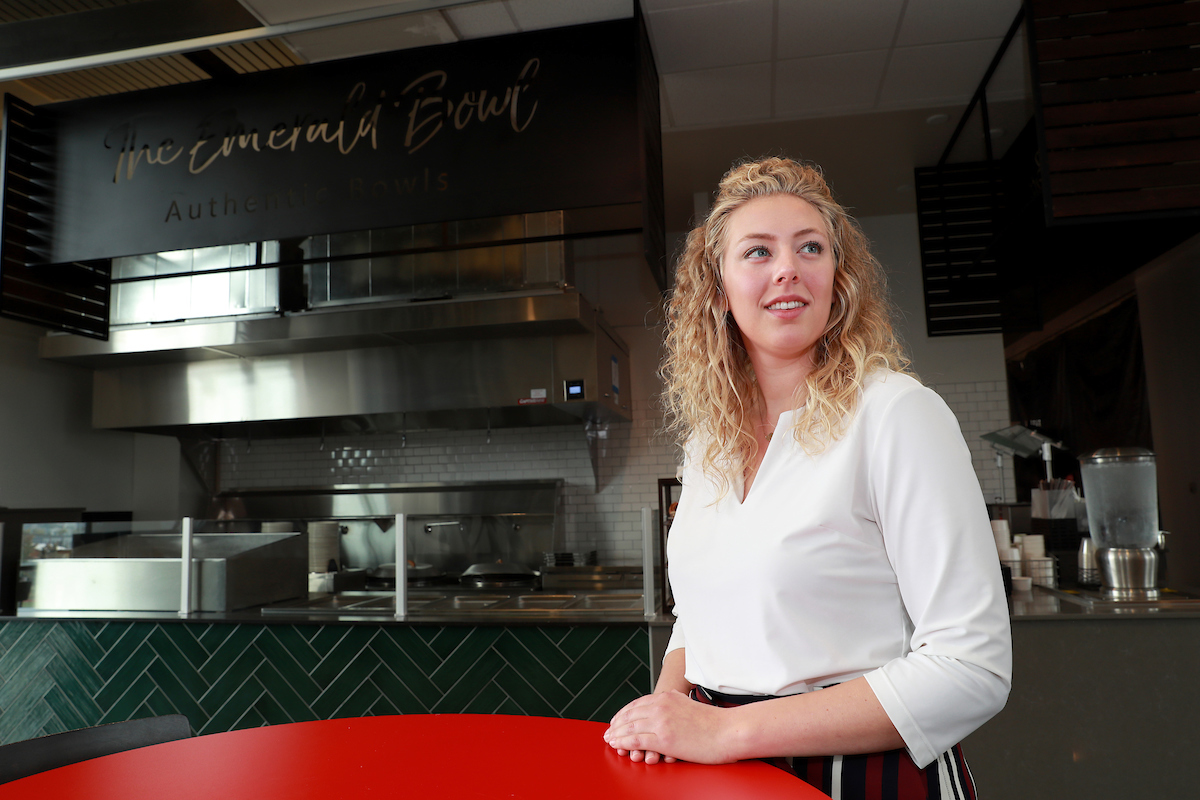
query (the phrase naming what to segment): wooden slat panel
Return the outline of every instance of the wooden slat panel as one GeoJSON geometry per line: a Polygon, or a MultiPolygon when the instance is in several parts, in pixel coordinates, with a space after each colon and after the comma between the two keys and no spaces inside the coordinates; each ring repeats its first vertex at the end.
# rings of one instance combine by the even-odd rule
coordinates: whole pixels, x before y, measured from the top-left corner
{"type": "Polygon", "coordinates": [[[992,166],[985,164],[949,165],[943,169],[920,169],[915,171],[920,249],[928,335],[940,336],[1000,331],[1000,284],[993,249],[997,210],[1002,188],[992,166]]]}
{"type": "Polygon", "coordinates": [[[1183,141],[1066,151],[1052,151],[1047,154],[1047,165],[1052,172],[1171,163],[1170,162],[1200,160],[1200,139],[1183,141]]]}
{"type": "Polygon", "coordinates": [[[1077,172],[1054,173],[1051,177],[1051,190],[1056,195],[1089,192],[1122,190],[1200,184],[1200,163],[1172,164],[1167,165],[1077,172]]]}
{"type": "Polygon", "coordinates": [[[1066,148],[1098,146],[1200,137],[1200,116],[1176,118],[1050,129],[1045,134],[1047,147],[1054,150],[1066,148]]]}
{"type": "Polygon", "coordinates": [[[1039,67],[1039,78],[1044,84],[1072,80],[1104,79],[1175,70],[1194,69],[1196,62],[1196,55],[1189,47],[1169,50],[1157,50],[1152,52],[1042,63],[1039,67]]]}
{"type": "Polygon", "coordinates": [[[1146,6],[1162,5],[1164,0],[1038,0],[1033,5],[1033,13],[1036,18],[1074,14],[1093,13],[1113,9],[1146,6]]]}
{"type": "Polygon", "coordinates": [[[8,270],[5,275],[2,287],[3,294],[7,296],[17,295],[24,301],[46,306],[69,313],[93,316],[107,315],[106,305],[102,302],[81,297],[69,291],[65,291],[49,287],[41,283],[22,280],[20,271],[8,270]]]}
{"type": "Polygon", "coordinates": [[[13,318],[44,327],[53,327],[58,330],[86,335],[95,338],[107,339],[107,319],[93,318],[68,313],[56,308],[5,296],[4,300],[5,316],[13,318]]]}
{"type": "Polygon", "coordinates": [[[1150,96],[1151,95],[1179,94],[1200,91],[1200,71],[1185,71],[1162,74],[1132,77],[1100,81],[1085,81],[1041,86],[1042,102],[1046,106],[1150,96]]]}
{"type": "Polygon", "coordinates": [[[1193,3],[1182,4],[1177,3],[1146,8],[1112,10],[1104,14],[1091,13],[1075,17],[1053,17],[1033,20],[1036,38],[1040,40],[1074,36],[1097,35],[1170,25],[1185,24],[1200,22],[1200,5],[1193,3]]]}
{"type": "Polygon", "coordinates": [[[1047,128],[1069,125],[1162,117],[1200,113],[1200,93],[1128,99],[1117,101],[1053,107],[1044,109],[1044,122],[1047,128]]]}
{"type": "Polygon", "coordinates": [[[1156,28],[1125,33],[1099,36],[1041,41],[1036,42],[1036,50],[1039,61],[1047,61],[1109,55],[1147,50],[1200,44],[1200,26],[1187,26],[1156,28]]]}
{"type": "Polygon", "coordinates": [[[1200,186],[1155,188],[1131,192],[1068,195],[1055,198],[1055,214],[1060,217],[1162,211],[1200,207],[1200,186]]]}

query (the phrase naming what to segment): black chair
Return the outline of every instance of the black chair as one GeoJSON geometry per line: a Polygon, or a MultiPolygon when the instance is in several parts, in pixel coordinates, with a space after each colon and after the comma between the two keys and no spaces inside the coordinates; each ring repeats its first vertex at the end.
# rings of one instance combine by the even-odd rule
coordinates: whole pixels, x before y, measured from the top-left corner
{"type": "Polygon", "coordinates": [[[191,737],[191,729],[187,716],[176,714],[119,722],[45,736],[0,746],[0,784],[77,762],[145,746],[191,737]]]}

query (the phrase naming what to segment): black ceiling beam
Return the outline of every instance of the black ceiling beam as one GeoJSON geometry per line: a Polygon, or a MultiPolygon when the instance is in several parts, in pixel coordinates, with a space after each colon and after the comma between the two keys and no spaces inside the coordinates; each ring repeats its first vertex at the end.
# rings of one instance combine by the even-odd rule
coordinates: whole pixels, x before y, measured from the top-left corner
{"type": "Polygon", "coordinates": [[[78,58],[261,27],[261,23],[236,0],[144,0],[132,4],[21,21],[0,25],[0,69],[78,58]]]}

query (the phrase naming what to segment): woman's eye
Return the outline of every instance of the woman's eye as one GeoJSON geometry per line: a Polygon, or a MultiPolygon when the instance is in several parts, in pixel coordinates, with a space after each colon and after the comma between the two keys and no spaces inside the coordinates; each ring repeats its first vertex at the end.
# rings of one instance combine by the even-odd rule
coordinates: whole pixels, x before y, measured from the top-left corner
{"type": "Polygon", "coordinates": [[[768,249],[762,246],[757,246],[750,249],[746,254],[746,258],[762,258],[769,257],[770,254],[768,249]]]}
{"type": "Polygon", "coordinates": [[[823,246],[818,242],[814,241],[810,241],[801,246],[800,251],[809,254],[818,255],[823,252],[823,246]]]}

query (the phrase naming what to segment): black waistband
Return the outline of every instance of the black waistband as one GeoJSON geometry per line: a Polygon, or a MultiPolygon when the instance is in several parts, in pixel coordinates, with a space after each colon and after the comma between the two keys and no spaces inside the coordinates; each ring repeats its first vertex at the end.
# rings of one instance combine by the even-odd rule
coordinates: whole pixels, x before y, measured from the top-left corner
{"type": "MultiPolygon", "coordinates": [[[[702,694],[710,701],[718,701],[733,704],[740,705],[757,702],[765,700],[777,699],[783,696],[769,695],[751,695],[729,694],[715,691],[699,685],[695,687],[697,692],[702,694]]],[[[829,687],[812,687],[811,691],[829,687]]],[[[832,686],[838,684],[829,684],[832,686]]]]}

